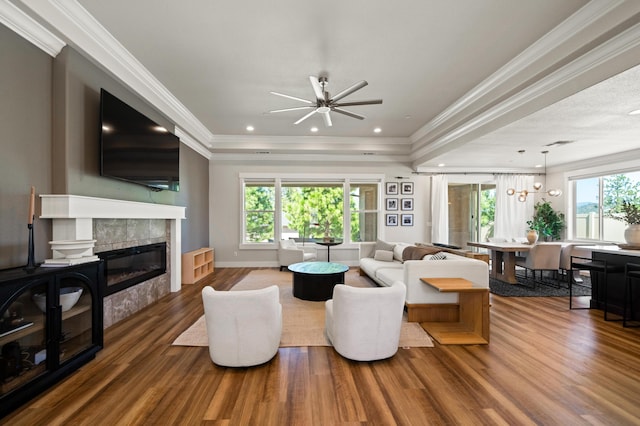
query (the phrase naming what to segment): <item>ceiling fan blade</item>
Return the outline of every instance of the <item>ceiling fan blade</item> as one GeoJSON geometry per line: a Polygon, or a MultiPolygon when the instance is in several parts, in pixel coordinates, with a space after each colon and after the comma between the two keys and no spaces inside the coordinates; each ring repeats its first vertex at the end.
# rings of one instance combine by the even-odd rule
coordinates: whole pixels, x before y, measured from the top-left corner
{"type": "Polygon", "coordinates": [[[286,98],[310,104],[315,104],[315,102],[308,100],[292,96],[276,92],[271,91],[270,93],[274,95],[280,96],[286,98]]]}
{"type": "Polygon", "coordinates": [[[354,118],[361,120],[365,119],[367,117],[357,114],[353,113],[349,111],[344,110],[340,108],[336,108],[334,106],[331,110],[348,116],[354,118]]]}
{"type": "Polygon", "coordinates": [[[295,107],[282,109],[274,110],[269,111],[269,113],[275,113],[291,111],[300,110],[306,109],[315,108],[315,106],[303,106],[299,107],[295,107]]]}
{"type": "Polygon", "coordinates": [[[310,112],[301,118],[294,122],[294,125],[296,125],[300,123],[308,118],[316,112],[315,108],[314,110],[310,112]]]}
{"type": "Polygon", "coordinates": [[[323,88],[320,83],[318,78],[313,76],[309,76],[310,81],[317,100],[320,101],[324,100],[324,93],[323,88]]]}
{"type": "Polygon", "coordinates": [[[377,104],[381,104],[384,102],[380,99],[375,100],[359,101],[340,103],[335,103],[332,105],[340,107],[345,106],[351,106],[368,105],[377,104]]]}
{"type": "Polygon", "coordinates": [[[321,114],[324,120],[325,126],[330,127],[332,126],[332,123],[329,111],[322,113],[321,114]]]}
{"type": "Polygon", "coordinates": [[[330,100],[332,102],[338,101],[340,99],[347,96],[356,91],[368,85],[368,82],[364,80],[361,81],[344,90],[333,96],[330,100]]]}

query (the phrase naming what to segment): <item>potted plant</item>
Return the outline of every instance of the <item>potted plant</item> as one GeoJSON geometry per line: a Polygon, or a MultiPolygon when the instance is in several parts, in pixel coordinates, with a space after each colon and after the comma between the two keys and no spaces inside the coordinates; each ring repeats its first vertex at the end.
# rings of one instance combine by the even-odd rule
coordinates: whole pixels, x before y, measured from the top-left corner
{"type": "Polygon", "coordinates": [[[630,245],[636,247],[640,246],[640,206],[624,199],[621,204],[619,212],[610,213],[610,216],[615,219],[624,221],[628,226],[625,230],[624,235],[625,241],[630,245]]]}
{"type": "Polygon", "coordinates": [[[532,220],[527,221],[527,224],[531,230],[536,230],[540,237],[547,241],[559,240],[561,237],[561,233],[566,225],[564,214],[556,211],[552,208],[550,202],[544,200],[535,204],[534,209],[534,215],[532,220]]]}

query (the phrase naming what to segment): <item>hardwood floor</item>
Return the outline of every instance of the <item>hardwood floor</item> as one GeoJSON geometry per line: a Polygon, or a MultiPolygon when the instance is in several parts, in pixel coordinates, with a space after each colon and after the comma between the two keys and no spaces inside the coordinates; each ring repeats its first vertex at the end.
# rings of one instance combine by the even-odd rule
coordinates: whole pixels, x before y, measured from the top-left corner
{"type": "Polygon", "coordinates": [[[360,363],[343,359],[329,347],[282,348],[272,361],[259,367],[234,369],[217,367],[210,360],[207,348],[171,347],[171,342],[203,313],[199,290],[208,283],[219,289],[228,289],[249,272],[250,268],[218,269],[208,281],[184,286],[182,291],[171,295],[105,331],[105,349],[98,353],[96,359],[36,399],[1,420],[2,424],[20,425],[65,424],[118,425],[122,424],[301,425],[369,424],[373,425],[478,424],[534,424],[557,425],[597,424],[620,425],[640,423],[640,329],[622,328],[620,322],[603,322],[601,310],[569,311],[567,298],[505,298],[491,295],[491,344],[485,345],[402,349],[390,360],[360,363]]]}

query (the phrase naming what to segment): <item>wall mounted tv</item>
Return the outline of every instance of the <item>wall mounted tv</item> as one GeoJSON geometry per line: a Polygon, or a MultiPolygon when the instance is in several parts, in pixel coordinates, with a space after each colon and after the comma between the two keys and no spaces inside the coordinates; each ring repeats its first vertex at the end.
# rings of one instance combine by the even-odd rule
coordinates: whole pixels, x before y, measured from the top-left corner
{"type": "Polygon", "coordinates": [[[101,88],[100,176],[119,179],[147,186],[155,190],[179,191],[179,163],[180,141],[177,137],[156,123],[105,90],[101,88]]]}

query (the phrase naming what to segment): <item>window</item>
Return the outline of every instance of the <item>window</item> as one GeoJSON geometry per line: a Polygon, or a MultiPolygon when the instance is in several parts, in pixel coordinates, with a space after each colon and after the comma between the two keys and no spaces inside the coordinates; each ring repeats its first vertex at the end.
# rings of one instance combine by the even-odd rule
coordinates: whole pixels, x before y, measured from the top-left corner
{"type": "Polygon", "coordinates": [[[243,194],[244,204],[244,234],[243,241],[246,243],[254,243],[271,242],[275,240],[275,188],[273,183],[255,182],[245,182],[243,194]]]}
{"type": "Polygon", "coordinates": [[[366,183],[351,183],[349,192],[350,196],[349,204],[351,213],[350,224],[350,233],[352,242],[374,241],[377,239],[378,215],[378,184],[366,183]]]}
{"type": "Polygon", "coordinates": [[[625,173],[601,176],[573,180],[575,197],[574,202],[573,232],[576,239],[587,239],[617,242],[623,242],[626,224],[614,217],[621,212],[622,201],[629,201],[633,203],[640,203],[640,172],[625,173]]]}
{"type": "Polygon", "coordinates": [[[280,239],[292,238],[302,242],[317,238],[329,237],[342,240],[346,243],[368,241],[375,241],[378,236],[379,196],[380,187],[383,177],[351,179],[347,178],[309,178],[289,177],[242,177],[243,199],[243,244],[272,244],[280,239]]]}
{"type": "Polygon", "coordinates": [[[335,183],[320,184],[316,183],[311,184],[288,182],[283,182],[281,190],[282,218],[282,230],[281,234],[283,238],[294,237],[307,240],[315,238],[330,237],[343,239],[344,195],[343,184],[335,183]]]}

